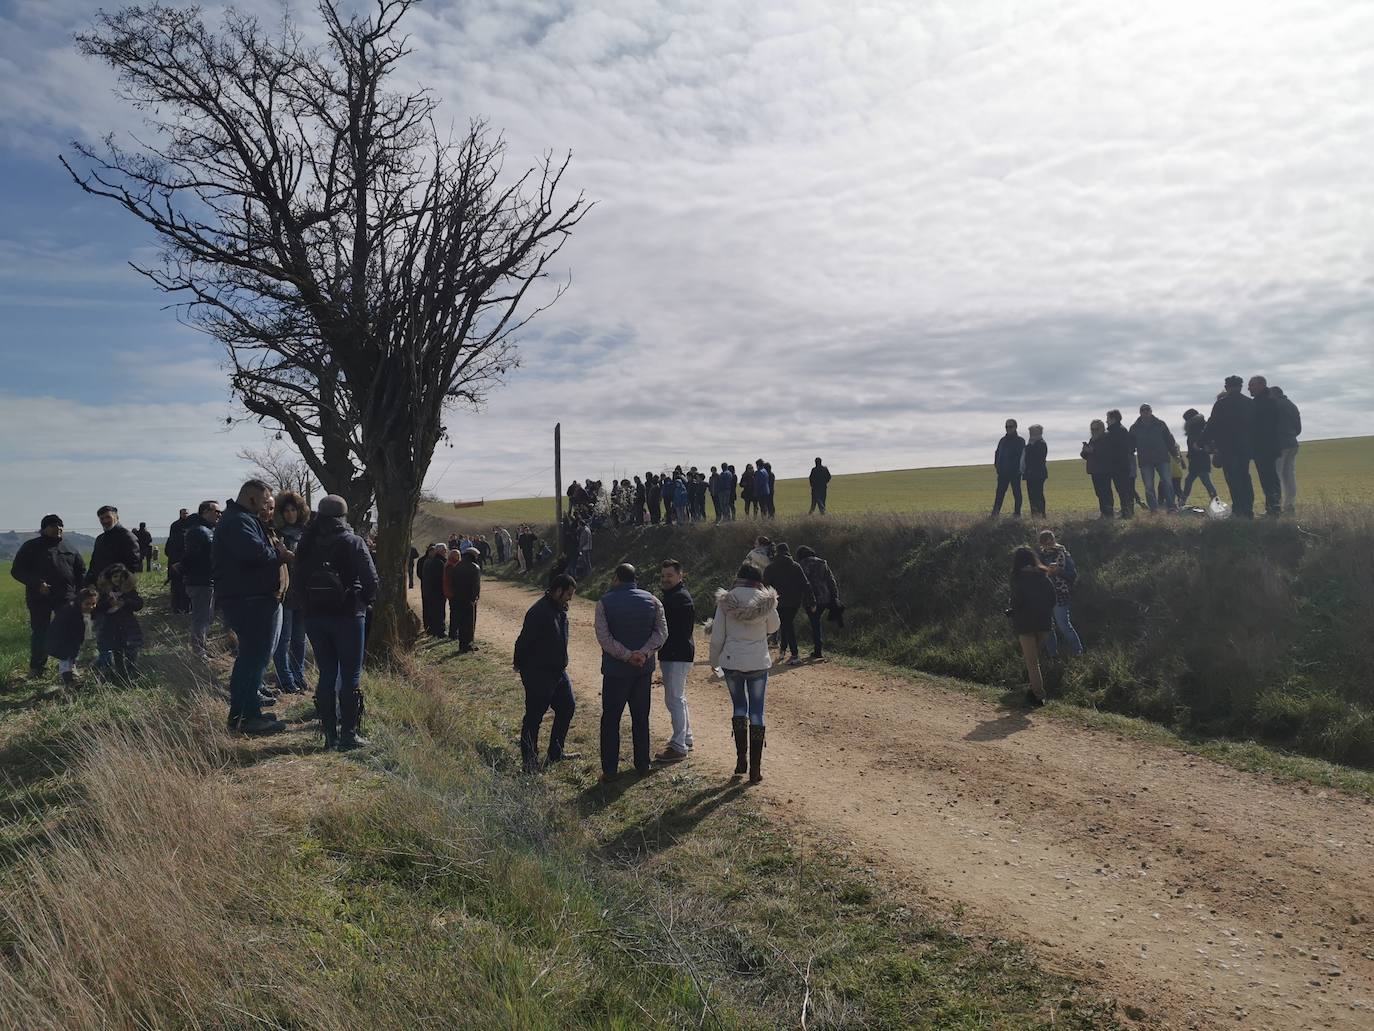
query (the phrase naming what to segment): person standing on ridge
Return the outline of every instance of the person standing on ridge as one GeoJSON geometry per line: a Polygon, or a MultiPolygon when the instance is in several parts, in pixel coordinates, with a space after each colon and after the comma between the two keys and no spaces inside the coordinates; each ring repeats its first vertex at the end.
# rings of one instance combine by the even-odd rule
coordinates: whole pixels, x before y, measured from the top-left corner
{"type": "Polygon", "coordinates": [[[1216,500],[1217,492],[1211,477],[1211,457],[1203,443],[1206,424],[1205,418],[1195,409],[1190,409],[1184,413],[1184,423],[1187,469],[1178,501],[1180,507],[1185,506],[1194,483],[1200,481],[1207,491],[1209,500],[1216,500]]]}
{"type": "Polygon", "coordinates": [[[47,638],[49,626],[57,610],[72,601],[86,578],[86,568],[80,553],[64,539],[64,522],[57,514],[50,514],[42,517],[39,535],[23,543],[13,559],[10,571],[12,578],[24,585],[30,624],[30,648],[29,677],[37,679],[45,674],[48,656],[47,638]]]}
{"type": "Polygon", "coordinates": [[[1000,514],[1007,489],[1011,489],[1014,501],[1014,515],[1018,517],[1022,514],[1021,461],[1026,442],[1017,432],[1017,420],[1008,418],[1005,424],[1005,434],[999,441],[994,454],[994,466],[997,478],[996,494],[991,514],[994,518],[1000,514]]]}
{"type": "Polygon", "coordinates": [[[621,718],[628,704],[631,716],[634,769],[642,776],[651,768],[649,721],[652,677],[657,651],[667,639],[668,631],[662,603],[650,593],[637,587],[635,567],[625,562],[616,568],[612,585],[595,607],[595,627],[597,640],[602,650],[603,689],[600,739],[601,783],[611,782],[618,774],[621,718]]]}
{"type": "Polygon", "coordinates": [[[1230,496],[1233,516],[1253,520],[1254,489],[1250,474],[1250,465],[1253,454],[1253,400],[1242,393],[1242,378],[1236,374],[1225,378],[1225,390],[1217,399],[1207,420],[1202,441],[1215,456],[1225,478],[1230,496]]]}
{"type": "Polygon", "coordinates": [[[1280,412],[1279,455],[1277,466],[1281,489],[1283,514],[1294,515],[1297,492],[1296,461],[1302,428],[1300,411],[1278,385],[1271,385],[1268,390],[1277,400],[1280,412]]]}
{"type": "Polygon", "coordinates": [[[1279,459],[1282,448],[1280,439],[1283,432],[1284,414],[1278,398],[1269,390],[1265,376],[1255,375],[1249,380],[1248,389],[1253,399],[1252,410],[1252,452],[1265,503],[1266,515],[1272,519],[1282,513],[1282,493],[1278,470],[1279,459]]]}
{"type": "Polygon", "coordinates": [[[1043,426],[1036,424],[1028,427],[1029,441],[1022,453],[1022,476],[1025,481],[1030,508],[1032,516],[1044,517],[1046,513],[1046,503],[1044,493],[1044,484],[1048,477],[1047,460],[1047,445],[1043,438],[1043,426]]]}
{"type": "Polygon", "coordinates": [[[811,491],[811,506],[808,514],[814,514],[818,509],[821,514],[826,514],[828,486],[831,479],[831,473],[823,463],[821,457],[816,457],[814,465],[808,477],[811,491]]]}
{"type": "Polygon", "coordinates": [[[190,600],[184,588],[181,574],[176,567],[182,559],[184,550],[184,536],[189,520],[188,509],[179,509],[179,518],[170,525],[164,551],[168,565],[167,578],[171,588],[171,609],[175,614],[190,611],[190,600]]]}
{"type": "Polygon", "coordinates": [[[447,604],[445,589],[445,571],[448,561],[449,550],[445,543],[436,543],[427,558],[423,559],[420,570],[423,620],[424,626],[430,636],[442,639],[445,635],[445,620],[447,604]]]}
{"type": "Polygon", "coordinates": [[[1136,452],[1140,474],[1144,481],[1146,503],[1150,512],[1158,511],[1162,505],[1166,511],[1174,511],[1177,507],[1172,481],[1170,458],[1178,454],[1177,444],[1166,424],[1155,416],[1149,404],[1141,404],[1139,410],[1139,417],[1129,430],[1136,452]]]}
{"type": "Polygon", "coordinates": [[[1106,413],[1106,453],[1110,475],[1120,502],[1120,518],[1132,518],[1135,504],[1134,441],[1124,426],[1122,413],[1115,408],[1106,413]]]}
{"type": "Polygon", "coordinates": [[[208,659],[208,636],[214,613],[213,558],[213,533],[223,513],[218,501],[208,500],[201,503],[196,514],[186,519],[183,534],[183,545],[177,571],[190,603],[191,626],[190,639],[192,653],[200,660],[208,659]]]}
{"type": "Polygon", "coordinates": [[[1090,438],[1082,442],[1080,455],[1085,461],[1085,471],[1090,477],[1099,506],[1100,518],[1112,519],[1115,513],[1113,501],[1113,483],[1110,467],[1109,445],[1103,420],[1093,419],[1090,424],[1090,438]]]}

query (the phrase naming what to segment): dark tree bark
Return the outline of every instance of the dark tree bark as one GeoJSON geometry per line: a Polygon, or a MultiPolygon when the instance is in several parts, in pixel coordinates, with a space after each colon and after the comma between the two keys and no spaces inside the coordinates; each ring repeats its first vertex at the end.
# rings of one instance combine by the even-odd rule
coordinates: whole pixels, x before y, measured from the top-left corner
{"type": "Polygon", "coordinates": [[[380,592],[371,643],[384,652],[409,642],[416,629],[404,595],[402,575],[419,494],[451,404],[478,405],[516,362],[513,334],[562,293],[563,285],[536,299],[530,292],[588,208],[582,196],[554,204],[567,161],[544,160],[518,177],[504,174],[505,143],[477,121],[458,139],[441,139],[433,121],[436,103],[426,91],[393,92],[387,82],[408,51],[397,27],[416,0],[377,0],[371,16],[344,18],[336,0],[319,0],[325,41],[309,46],[290,21],[270,33],[251,18],[229,11],[217,31],[205,27],[197,10],[153,5],[100,14],[78,47],[117,70],[125,98],[145,113],[150,131],[129,151],[109,137],[101,150],[77,142],[75,162],[62,161],[84,191],[112,199],[155,231],[164,246],[159,267],[135,267],[160,289],[181,297],[181,317],[225,343],[231,364],[231,384],[249,416],[276,426],[291,440],[326,491],[343,495],[358,517],[375,501],[380,592]]]}

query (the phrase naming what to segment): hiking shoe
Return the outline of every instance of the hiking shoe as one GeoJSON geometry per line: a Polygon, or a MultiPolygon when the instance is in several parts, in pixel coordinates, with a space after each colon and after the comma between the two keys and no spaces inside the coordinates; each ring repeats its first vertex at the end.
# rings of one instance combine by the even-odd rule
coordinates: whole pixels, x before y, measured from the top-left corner
{"type": "Polygon", "coordinates": [[[556,756],[551,754],[547,757],[544,763],[546,767],[561,762],[575,760],[580,760],[583,756],[581,752],[571,751],[565,751],[556,756]]]}
{"type": "Polygon", "coordinates": [[[286,729],[286,725],[281,721],[265,715],[241,719],[238,723],[236,729],[238,733],[253,736],[263,736],[278,733],[286,729]]]}
{"type": "Polygon", "coordinates": [[[670,763],[680,762],[688,757],[686,752],[681,752],[670,745],[665,747],[661,752],[654,756],[654,760],[659,762],[670,763]]]}
{"type": "Polygon", "coordinates": [[[367,739],[355,733],[345,733],[340,735],[336,746],[338,751],[350,751],[371,746],[371,742],[367,739]]]}
{"type": "Polygon", "coordinates": [[[790,659],[787,660],[787,666],[793,667],[802,665],[802,661],[797,655],[793,655],[790,659]]]}

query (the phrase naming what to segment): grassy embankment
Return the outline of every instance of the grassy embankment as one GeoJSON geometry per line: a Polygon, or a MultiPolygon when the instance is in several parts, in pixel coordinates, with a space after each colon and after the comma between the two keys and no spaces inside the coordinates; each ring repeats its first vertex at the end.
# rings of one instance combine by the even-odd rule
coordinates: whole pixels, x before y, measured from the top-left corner
{"type": "MultiPolygon", "coordinates": [[[[1143,515],[1130,524],[1089,518],[1057,524],[1080,569],[1072,611],[1088,650],[1080,659],[1045,666],[1051,696],[1090,709],[1143,717],[1195,738],[1249,738],[1339,764],[1374,767],[1374,643],[1369,634],[1369,599],[1374,596],[1374,508],[1355,506],[1311,511],[1299,522],[1247,522],[1143,515]]],[[[848,608],[845,630],[831,630],[831,647],[845,655],[988,685],[1022,685],[1025,676],[1004,615],[1010,550],[1034,536],[1033,523],[945,517],[833,517],[775,522],[765,528],[776,541],[811,545],[833,564],[848,608]]],[[[604,588],[610,568],[623,559],[649,569],[669,554],[685,560],[699,594],[732,578],[761,524],[739,522],[718,526],[629,528],[597,535],[596,574],[585,587],[592,596],[604,588]]]]}
{"type": "MultiPolygon", "coordinates": [[[[854,515],[866,513],[955,513],[980,514],[990,509],[996,481],[990,467],[993,440],[988,446],[988,465],[914,469],[844,475],[837,465],[828,500],[831,515],[854,515]]],[[[1374,436],[1303,442],[1299,455],[1300,490],[1304,505],[1374,504],[1374,436]]],[[[426,506],[431,513],[457,518],[488,533],[494,525],[552,524],[553,502],[551,497],[491,501],[478,508],[456,510],[444,504],[426,506]]],[[[1048,510],[1057,519],[1064,515],[1097,513],[1097,504],[1080,458],[1050,462],[1050,478],[1046,487],[1048,510]]],[[[784,517],[807,512],[809,505],[809,487],[805,479],[778,479],[777,510],[784,517]]],[[[569,477],[610,479],[603,469],[568,470],[569,477]]],[[[1224,479],[1217,471],[1213,481],[1223,497],[1228,497],[1224,479]]],[[[1051,454],[1077,453],[1077,441],[1068,449],[1052,445],[1051,454]]],[[[1201,485],[1195,488],[1193,500],[1207,500],[1201,485]]],[[[711,460],[699,468],[708,472],[711,460]]],[[[1009,496],[1005,508],[1010,511],[1012,502],[1009,496]]]]}
{"type": "MultiPolygon", "coordinates": [[[[305,727],[260,742],[230,739],[219,730],[223,707],[180,656],[179,636],[160,599],[148,613],[147,679],[137,687],[88,687],[71,703],[50,698],[52,684],[23,682],[25,627],[16,591],[0,586],[0,769],[0,1026],[56,1031],[117,1027],[470,1028],[769,1028],[797,1025],[805,1004],[809,1028],[1096,1028],[1116,1026],[1115,1008],[1038,969],[1015,944],[965,938],[894,901],[855,857],[801,845],[764,819],[742,789],[710,770],[672,771],[605,789],[592,787],[591,763],[574,760],[543,779],[523,778],[511,745],[520,695],[509,671],[440,645],[399,670],[368,676],[370,753],[322,753],[305,727]]],[[[594,749],[595,719],[579,714],[571,744],[594,749]]]]}

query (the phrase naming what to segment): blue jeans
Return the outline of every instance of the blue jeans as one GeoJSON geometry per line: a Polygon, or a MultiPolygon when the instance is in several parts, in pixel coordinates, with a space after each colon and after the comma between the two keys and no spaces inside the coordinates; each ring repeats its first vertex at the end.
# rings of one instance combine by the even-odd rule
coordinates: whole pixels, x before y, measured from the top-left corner
{"type": "Polygon", "coordinates": [[[226,623],[237,637],[238,651],[230,678],[230,719],[252,719],[262,716],[258,694],[274,645],[274,638],[280,605],[273,596],[221,598],[220,609],[226,623]]]}
{"type": "Polygon", "coordinates": [[[283,606],[281,629],[273,657],[278,684],[283,689],[293,686],[303,691],[305,687],[304,670],[306,635],[304,611],[283,606]]]}
{"type": "Polygon", "coordinates": [[[1048,654],[1052,657],[1058,656],[1058,645],[1057,634],[1062,634],[1067,643],[1070,655],[1075,656],[1081,655],[1083,651],[1083,646],[1080,638],[1070,619],[1070,607],[1068,603],[1055,605],[1053,611],[1054,623],[1057,633],[1052,631],[1046,639],[1046,646],[1048,654]]]}
{"type": "Polygon", "coordinates": [[[734,716],[747,716],[751,724],[764,727],[763,713],[768,671],[737,671],[728,669],[724,671],[726,683],[731,696],[734,716]]]}
{"type": "Polygon", "coordinates": [[[1167,459],[1155,465],[1140,463],[1140,472],[1144,480],[1146,504],[1151,512],[1157,510],[1160,499],[1170,508],[1174,507],[1175,499],[1172,485],[1170,464],[1167,459]],[[1155,479],[1157,475],[1159,479],[1159,493],[1157,498],[1155,479]]]}
{"type": "Polygon", "coordinates": [[[337,734],[356,734],[361,708],[360,684],[365,644],[365,615],[358,614],[342,616],[305,616],[304,625],[314,653],[319,679],[315,697],[317,711],[325,737],[332,740],[337,734]]]}

